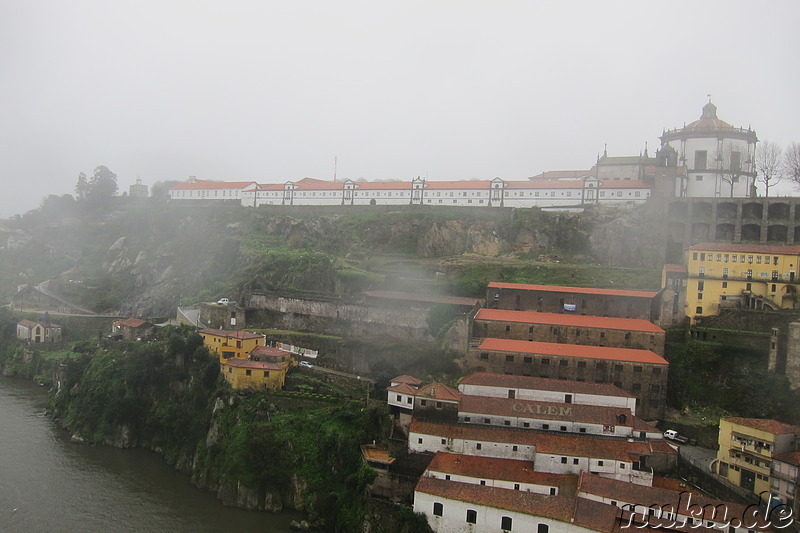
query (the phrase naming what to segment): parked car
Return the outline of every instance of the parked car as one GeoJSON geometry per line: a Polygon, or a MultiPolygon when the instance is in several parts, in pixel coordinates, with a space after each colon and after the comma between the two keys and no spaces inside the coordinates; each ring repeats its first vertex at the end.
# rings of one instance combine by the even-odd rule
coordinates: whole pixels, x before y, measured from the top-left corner
{"type": "Polygon", "coordinates": [[[305,361],[301,361],[299,364],[300,366],[308,368],[314,368],[314,365],[311,364],[305,361]]]}
{"type": "Polygon", "coordinates": [[[681,444],[687,444],[690,440],[686,437],[681,435],[675,430],[671,430],[664,431],[664,437],[669,440],[677,442],[681,444]]]}
{"type": "Polygon", "coordinates": [[[217,302],[218,305],[227,305],[231,302],[230,301],[228,298],[222,297],[224,298],[220,298],[217,302]]]}

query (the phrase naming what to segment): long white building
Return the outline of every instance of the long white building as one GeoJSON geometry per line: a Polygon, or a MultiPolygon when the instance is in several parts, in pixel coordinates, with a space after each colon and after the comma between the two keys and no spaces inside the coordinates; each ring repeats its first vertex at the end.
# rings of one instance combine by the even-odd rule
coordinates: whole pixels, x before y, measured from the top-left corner
{"type": "Polygon", "coordinates": [[[219,182],[203,180],[193,180],[173,186],[169,192],[172,201],[196,201],[239,200],[242,206],[255,207],[266,205],[350,205],[419,205],[475,207],[538,207],[548,209],[580,210],[589,205],[607,205],[630,206],[646,201],[651,195],[652,186],[640,180],[601,180],[591,176],[578,178],[562,179],[535,179],[514,181],[497,178],[490,180],[435,181],[418,178],[410,181],[364,182],[351,180],[331,181],[308,178],[277,184],[259,184],[255,182],[219,182]]]}

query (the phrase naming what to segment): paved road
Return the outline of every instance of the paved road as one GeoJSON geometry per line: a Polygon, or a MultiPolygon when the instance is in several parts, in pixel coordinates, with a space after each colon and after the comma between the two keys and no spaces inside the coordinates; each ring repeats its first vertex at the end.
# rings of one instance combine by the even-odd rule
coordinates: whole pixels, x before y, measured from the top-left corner
{"type": "Polygon", "coordinates": [[[697,446],[685,445],[680,445],[680,455],[689,462],[699,467],[700,467],[703,471],[717,473],[710,468],[716,459],[716,451],[697,446]]]}
{"type": "Polygon", "coordinates": [[[374,384],[375,380],[362,376],[348,373],[326,368],[319,366],[315,365],[312,367],[305,367],[301,366],[297,368],[304,368],[308,370],[317,371],[328,374],[340,376],[365,382],[365,383],[374,384]]]}

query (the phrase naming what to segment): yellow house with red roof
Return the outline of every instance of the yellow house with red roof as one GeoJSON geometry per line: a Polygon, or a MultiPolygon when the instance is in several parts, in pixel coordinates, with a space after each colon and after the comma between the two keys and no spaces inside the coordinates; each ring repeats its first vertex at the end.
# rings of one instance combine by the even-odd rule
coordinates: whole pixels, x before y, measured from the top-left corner
{"type": "Polygon", "coordinates": [[[686,291],[686,315],[690,318],[718,315],[721,309],[732,308],[765,310],[796,309],[798,305],[796,285],[798,268],[800,264],[800,245],[781,245],[759,244],[699,243],[688,247],[686,254],[688,277],[686,291]]]}
{"type": "Polygon", "coordinates": [[[718,439],[719,447],[717,454],[717,472],[730,482],[758,495],[764,493],[769,494],[771,489],[771,470],[774,457],[793,451],[800,431],[800,427],[769,419],[732,417],[721,419],[718,439]]]}
{"type": "Polygon", "coordinates": [[[288,367],[280,364],[243,359],[231,358],[221,363],[221,373],[234,389],[279,390],[283,388],[288,367]]]}
{"type": "Polygon", "coordinates": [[[244,331],[234,331],[210,329],[202,329],[198,331],[203,339],[203,344],[208,348],[210,352],[219,356],[221,362],[232,358],[243,359],[247,359],[252,350],[259,346],[265,346],[266,342],[266,337],[261,334],[252,333],[244,331]]]}

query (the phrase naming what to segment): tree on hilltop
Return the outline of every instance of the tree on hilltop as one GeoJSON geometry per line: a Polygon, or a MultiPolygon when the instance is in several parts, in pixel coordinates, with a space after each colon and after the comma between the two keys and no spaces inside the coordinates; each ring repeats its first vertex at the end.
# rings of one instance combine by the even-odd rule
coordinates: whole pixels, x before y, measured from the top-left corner
{"type": "Polygon", "coordinates": [[[780,146],[773,142],[765,141],[758,145],[756,151],[756,166],[757,180],[765,185],[765,197],[769,197],[770,187],[780,182],[783,177],[782,172],[782,150],[780,146]]]}
{"type": "Polygon", "coordinates": [[[792,142],[787,148],[786,152],[784,154],[784,158],[783,162],[784,166],[784,170],[788,178],[800,186],[800,143],[796,142],[792,142]]]}
{"type": "Polygon", "coordinates": [[[93,200],[101,200],[115,196],[118,190],[117,179],[117,175],[110,170],[105,166],[102,165],[95,168],[94,172],[89,181],[89,189],[87,198],[93,200]]]}

